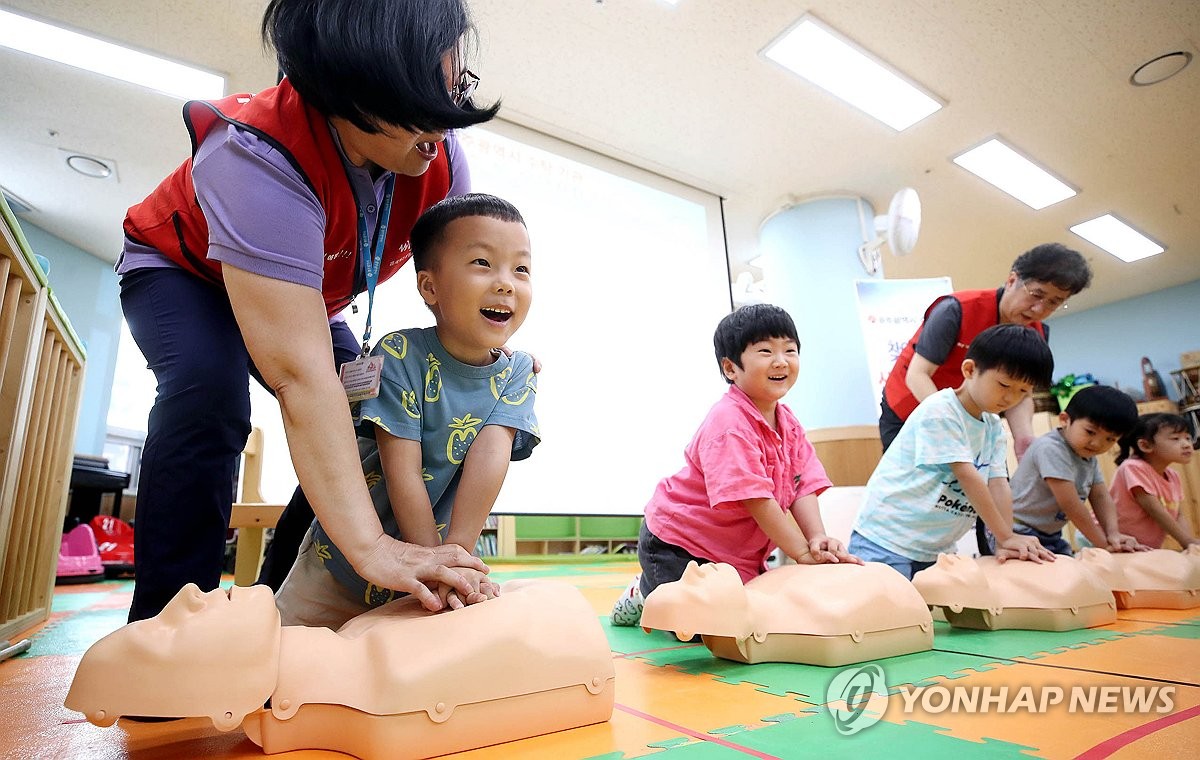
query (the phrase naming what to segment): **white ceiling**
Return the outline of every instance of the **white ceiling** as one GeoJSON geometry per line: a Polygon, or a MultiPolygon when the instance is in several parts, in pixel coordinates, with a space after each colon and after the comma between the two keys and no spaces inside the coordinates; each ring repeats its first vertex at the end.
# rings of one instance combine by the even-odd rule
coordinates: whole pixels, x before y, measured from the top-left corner
{"type": "MultiPolygon", "coordinates": [[[[880,210],[902,185],[919,190],[925,216],[915,254],[884,261],[889,278],[950,275],[957,287],[985,287],[1001,281],[1015,255],[1040,242],[1059,239],[1086,254],[1097,272],[1094,286],[1072,302],[1074,311],[1200,278],[1200,146],[1200,60],[1163,84],[1139,89],[1127,83],[1134,68],[1153,57],[1176,50],[1196,51],[1200,36],[1200,2],[1183,0],[680,0],[677,6],[654,0],[469,0],[480,37],[477,63],[483,99],[503,97],[502,117],[724,196],[733,271],[755,255],[757,233],[762,221],[787,204],[828,194],[863,196],[880,210]],[[895,132],[761,57],[764,47],[809,11],[945,100],[947,107],[900,134],[895,132]],[[952,164],[949,158],[997,134],[1081,189],[1077,196],[1036,213],[952,164]],[[1132,223],[1166,246],[1166,254],[1125,265],[1069,232],[1066,227],[1109,211],[1132,223]]],[[[116,259],[122,215],[184,157],[189,146],[177,100],[69,67],[0,48],[0,184],[35,207],[25,219],[103,259],[116,259]],[[119,176],[99,182],[67,170],[61,148],[115,160],[119,176]]],[[[230,92],[258,90],[274,83],[275,66],[257,38],[263,0],[0,0],[2,6],[223,73],[230,92]]]]}

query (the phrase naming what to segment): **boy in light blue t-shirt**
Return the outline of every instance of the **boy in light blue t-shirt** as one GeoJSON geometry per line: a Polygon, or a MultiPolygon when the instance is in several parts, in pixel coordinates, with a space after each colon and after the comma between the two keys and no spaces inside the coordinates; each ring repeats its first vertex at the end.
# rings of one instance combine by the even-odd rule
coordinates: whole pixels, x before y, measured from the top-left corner
{"type": "MultiPolygon", "coordinates": [[[[411,243],[419,293],[434,314],[436,327],[391,332],[376,345],[371,355],[383,359],[379,395],[355,404],[351,411],[358,429],[364,476],[385,532],[395,538],[426,547],[452,542],[473,551],[512,460],[526,459],[540,440],[535,412],[536,376],[530,355],[500,350],[526,318],[532,295],[530,243],[521,214],[504,200],[483,194],[450,197],[427,210],[412,229],[411,243]]],[[[316,520],[276,598],[284,625],[339,627],[346,621],[401,594],[375,586],[359,576],[316,520]]],[[[497,587],[483,577],[474,599],[461,599],[447,586],[437,590],[451,608],[496,595],[497,587]]]]}
{"type": "Polygon", "coordinates": [[[990,327],[973,340],[962,364],[963,384],[957,389],[940,390],[924,399],[903,426],[867,484],[865,500],[854,525],[849,550],[863,560],[887,563],[909,578],[934,563],[939,553],[953,553],[956,542],[972,529],[978,515],[997,537],[996,555],[1000,559],[1054,560],[1036,539],[1013,532],[1012,499],[1007,477],[1007,443],[998,414],[1017,405],[1037,387],[1049,385],[1053,370],[1053,356],[1043,338],[1024,326],[1009,324],[990,327]]]}

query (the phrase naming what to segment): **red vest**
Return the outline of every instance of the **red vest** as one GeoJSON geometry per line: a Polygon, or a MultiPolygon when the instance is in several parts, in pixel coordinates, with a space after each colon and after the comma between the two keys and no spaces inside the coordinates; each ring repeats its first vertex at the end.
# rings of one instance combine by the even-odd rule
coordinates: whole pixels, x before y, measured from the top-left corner
{"type": "MultiPolygon", "coordinates": [[[[1000,318],[996,289],[957,292],[937,299],[925,311],[925,319],[936,305],[946,298],[955,298],[961,304],[962,310],[959,332],[954,345],[945,359],[932,375],[932,379],[937,389],[956,388],[962,383],[961,367],[971,340],[985,329],[999,324],[1000,318]]],[[[889,406],[901,420],[906,420],[919,403],[907,385],[905,379],[923,329],[924,322],[899,355],[885,384],[884,395],[889,406]]],[[[1036,330],[1045,337],[1047,332],[1041,322],[1031,322],[1028,327],[1036,330]]]]}
{"type": "MultiPolygon", "coordinates": [[[[215,101],[191,101],[184,106],[184,119],[192,136],[192,155],[208,133],[218,124],[230,123],[246,129],[276,146],[303,178],[326,212],[322,292],[329,316],[341,311],[366,286],[358,276],[357,207],[340,155],[325,117],[306,104],[286,79],[280,84],[255,95],[237,94],[215,101]]],[[[208,225],[195,196],[192,178],[192,158],[188,159],[162,182],[145,200],[129,209],[124,224],[125,234],[134,241],[154,248],[185,269],[218,285],[223,284],[220,262],[208,259],[208,225]]],[[[413,224],[424,210],[446,197],[450,184],[449,164],[443,149],[422,177],[396,176],[394,199],[388,225],[384,257],[379,276],[380,283],[393,275],[411,256],[409,237],[413,224]]]]}

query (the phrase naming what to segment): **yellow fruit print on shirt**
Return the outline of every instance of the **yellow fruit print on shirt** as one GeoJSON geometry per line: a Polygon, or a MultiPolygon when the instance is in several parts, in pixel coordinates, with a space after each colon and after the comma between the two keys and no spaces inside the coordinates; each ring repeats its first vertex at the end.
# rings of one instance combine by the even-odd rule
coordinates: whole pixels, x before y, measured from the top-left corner
{"type": "Polygon", "coordinates": [[[379,417],[363,416],[361,421],[365,422],[369,421],[386,432],[391,433],[390,429],[385,425],[379,417]]]}
{"type": "Polygon", "coordinates": [[[435,478],[432,474],[428,473],[427,468],[422,467],[421,476],[423,481],[427,482],[431,481],[435,478]]]}
{"type": "Polygon", "coordinates": [[[524,386],[500,398],[502,402],[508,405],[518,406],[524,404],[530,394],[536,392],[536,373],[530,372],[527,377],[524,386]]]}
{"type": "Polygon", "coordinates": [[[415,391],[400,390],[400,395],[401,405],[406,414],[414,419],[420,419],[421,415],[417,406],[416,393],[415,391]]]}
{"type": "Polygon", "coordinates": [[[313,543],[313,547],[317,557],[321,560],[322,564],[327,560],[333,559],[329,550],[330,544],[322,544],[314,539],[313,543]]]}
{"type": "Polygon", "coordinates": [[[386,352],[398,359],[404,359],[406,355],[408,346],[408,339],[401,333],[398,332],[390,334],[383,339],[382,346],[386,352]]]}
{"type": "Polygon", "coordinates": [[[476,437],[478,432],[477,428],[484,421],[479,418],[474,418],[469,412],[462,418],[454,418],[448,427],[452,430],[447,442],[446,451],[447,458],[449,462],[456,465],[461,464],[468,450],[472,440],[476,437]]]}
{"type": "Polygon", "coordinates": [[[490,379],[490,387],[493,397],[498,400],[500,397],[500,388],[503,387],[508,378],[512,373],[511,365],[505,368],[490,379]]]}
{"type": "Polygon", "coordinates": [[[378,472],[372,471],[365,476],[366,484],[369,489],[373,488],[379,483],[383,476],[378,472]]]}
{"type": "Polygon", "coordinates": [[[429,402],[435,402],[439,399],[442,388],[442,384],[440,368],[440,361],[430,352],[427,357],[428,367],[425,379],[424,401],[429,402]]]}
{"type": "Polygon", "coordinates": [[[391,601],[395,598],[395,592],[389,589],[383,588],[368,582],[364,595],[364,603],[370,606],[378,606],[391,601]]]}

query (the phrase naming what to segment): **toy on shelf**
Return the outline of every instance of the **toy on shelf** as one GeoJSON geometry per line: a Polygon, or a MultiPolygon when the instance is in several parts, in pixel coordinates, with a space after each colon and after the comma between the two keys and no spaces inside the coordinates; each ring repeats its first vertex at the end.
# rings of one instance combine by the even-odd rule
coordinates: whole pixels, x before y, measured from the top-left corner
{"type": "Polygon", "coordinates": [[[1166,388],[1162,378],[1158,371],[1154,368],[1150,359],[1145,356],[1141,358],[1141,366],[1143,378],[1143,389],[1146,401],[1167,398],[1166,388]]]}
{"type": "Polygon", "coordinates": [[[208,717],[225,732],[240,726],[269,754],[300,749],[332,750],[364,758],[419,758],[457,752],[609,720],[614,702],[615,678],[610,649],[594,611],[578,589],[556,581],[509,581],[498,598],[453,611],[432,614],[408,596],[353,618],[339,630],[281,625],[269,587],[254,586],[202,592],[193,584],[186,585],[156,617],[124,626],[91,646],[81,661],[64,704],[104,727],[122,716],[208,717]]]}
{"type": "Polygon", "coordinates": [[[1017,629],[1051,631],[1067,631],[1109,624],[1116,621],[1116,602],[1108,584],[1088,565],[1071,557],[1059,556],[1052,562],[1038,563],[1013,559],[1003,563],[991,556],[974,558],[943,553],[933,566],[916,574],[912,582],[928,605],[942,608],[948,622],[955,627],[985,630],[1017,629]]]}
{"type": "Polygon", "coordinates": [[[687,641],[696,633],[715,656],[746,663],[783,662],[836,666],[932,649],[933,634],[931,613],[910,582],[890,567],[878,563],[854,564],[789,565],[768,571],[743,585],[735,568],[725,563],[698,564],[691,562],[679,581],[658,586],[646,599],[641,619],[641,627],[675,632],[680,640],[687,641]]]}
{"type": "Polygon", "coordinates": [[[86,524],[82,524],[63,534],[57,564],[56,583],[71,583],[87,582],[104,578],[104,571],[93,530],[86,524]]]}
{"type": "Polygon", "coordinates": [[[1185,551],[1158,549],[1145,552],[1111,553],[1103,549],[1087,548],[1080,552],[1080,559],[1094,569],[1112,588],[1118,607],[1122,609],[1138,608],[1189,609],[1200,607],[1200,546],[1191,546],[1185,551]]]}
{"type": "Polygon", "coordinates": [[[1079,375],[1069,374],[1056,381],[1049,389],[1049,393],[1057,399],[1059,411],[1064,411],[1074,394],[1087,387],[1093,386],[1098,384],[1095,378],[1089,373],[1079,375]]]}

